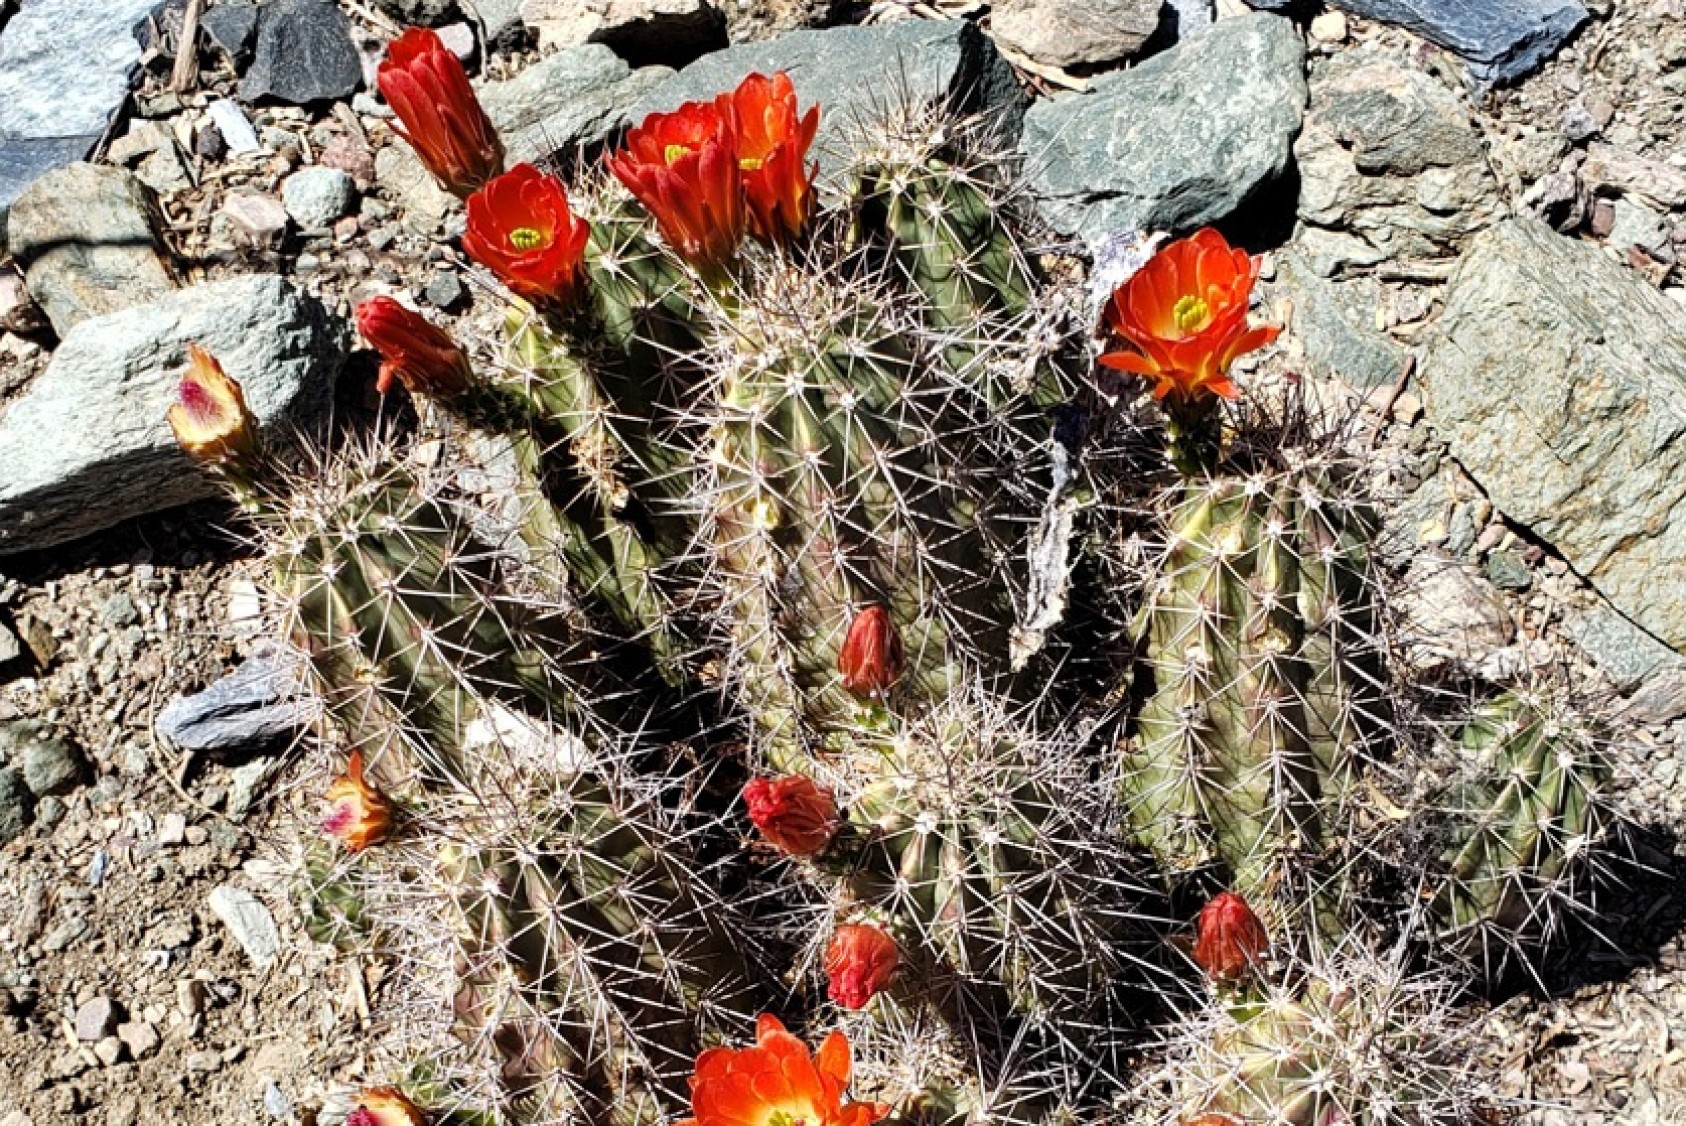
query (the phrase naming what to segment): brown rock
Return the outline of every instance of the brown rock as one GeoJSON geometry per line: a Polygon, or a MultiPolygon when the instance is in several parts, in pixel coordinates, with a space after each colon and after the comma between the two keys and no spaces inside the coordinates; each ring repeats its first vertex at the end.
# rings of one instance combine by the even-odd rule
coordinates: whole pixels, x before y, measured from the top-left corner
{"type": "Polygon", "coordinates": [[[1097,65],[1122,59],[1134,54],[1159,27],[1161,0],[1002,0],[992,8],[991,34],[997,43],[1041,63],[1062,67],[1097,65]]]}

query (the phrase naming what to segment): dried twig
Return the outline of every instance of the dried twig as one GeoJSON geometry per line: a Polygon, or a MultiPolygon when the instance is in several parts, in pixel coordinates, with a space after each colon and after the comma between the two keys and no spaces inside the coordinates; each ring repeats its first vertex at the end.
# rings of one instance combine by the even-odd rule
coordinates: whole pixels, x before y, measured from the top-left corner
{"type": "Polygon", "coordinates": [[[197,41],[204,0],[187,0],[169,86],[172,91],[180,93],[191,89],[196,82],[198,74],[198,62],[197,41]]]}

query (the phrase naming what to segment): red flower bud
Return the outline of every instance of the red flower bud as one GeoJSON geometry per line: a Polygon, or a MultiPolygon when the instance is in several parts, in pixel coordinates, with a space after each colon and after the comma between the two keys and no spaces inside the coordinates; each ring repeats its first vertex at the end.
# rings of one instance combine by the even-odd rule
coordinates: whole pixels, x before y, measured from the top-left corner
{"type": "Polygon", "coordinates": [[[502,172],[505,154],[500,138],[477,99],[461,63],[432,30],[412,27],[391,43],[377,73],[377,84],[402,125],[398,131],[412,146],[422,163],[446,189],[464,199],[502,172]]]}
{"type": "Polygon", "coordinates": [[[389,391],[394,381],[400,382],[414,395],[446,401],[468,390],[472,380],[472,371],[466,354],[446,332],[390,297],[378,296],[358,305],[356,316],[359,331],[383,357],[376,388],[383,394],[389,391]]]}
{"type": "Polygon", "coordinates": [[[865,1007],[872,997],[886,987],[899,962],[899,951],[893,939],[877,926],[851,924],[837,927],[826,951],[825,968],[828,978],[828,997],[846,1009],[857,1010],[865,1007]]]}
{"type": "Polygon", "coordinates": [[[246,405],[240,385],[226,374],[215,357],[196,344],[188,347],[189,367],[178,385],[177,401],[167,411],[167,419],[181,448],[196,460],[203,462],[221,462],[249,453],[257,447],[257,424],[246,405]]]}
{"type": "Polygon", "coordinates": [[[749,229],[763,242],[780,243],[800,234],[814,208],[813,185],[818,166],[806,161],[819,121],[818,106],[799,117],[794,87],[787,73],[779,71],[770,78],[757,73],[747,76],[733,92],[721,97],[722,108],[731,115],[737,146],[738,165],[748,208],[749,229]]]}
{"type": "Polygon", "coordinates": [[[905,659],[901,640],[887,609],[881,605],[870,605],[861,610],[850,624],[837,662],[844,688],[862,700],[883,695],[903,675],[905,659]]]}
{"type": "Polygon", "coordinates": [[[357,852],[383,840],[390,832],[392,821],[392,807],[390,801],[378,790],[365,782],[361,751],[353,751],[349,758],[346,773],[332,782],[324,795],[331,808],[323,823],[324,832],[340,841],[348,851],[357,852]]]}
{"type": "Polygon", "coordinates": [[[1223,892],[1212,899],[1201,911],[1197,920],[1197,936],[1194,953],[1195,962],[1215,981],[1236,981],[1244,978],[1269,949],[1269,938],[1261,921],[1242,897],[1230,892],[1223,892]]]}
{"type": "Polygon", "coordinates": [[[837,831],[837,807],[832,793],[805,776],[787,775],[770,779],[754,779],[745,786],[743,795],[751,821],[767,841],[789,856],[812,857],[825,849],[837,831]]]}
{"type": "Polygon", "coordinates": [[[609,168],[654,218],[664,240],[685,260],[703,270],[722,265],[734,257],[748,222],[743,184],[740,180],[738,150],[730,113],[721,106],[720,101],[687,103],[672,113],[650,115],[627,135],[624,149],[609,159],[609,168]]]}
{"type": "Polygon", "coordinates": [[[391,1087],[379,1087],[360,1091],[355,1100],[356,1106],[346,1118],[346,1126],[425,1126],[427,1119],[423,1112],[398,1089],[391,1087]]]}
{"type": "Polygon", "coordinates": [[[493,180],[468,200],[464,250],[477,261],[491,269],[514,292],[533,301],[556,303],[567,300],[574,293],[581,275],[584,253],[590,232],[588,224],[573,215],[562,183],[526,163],[493,180]]]}

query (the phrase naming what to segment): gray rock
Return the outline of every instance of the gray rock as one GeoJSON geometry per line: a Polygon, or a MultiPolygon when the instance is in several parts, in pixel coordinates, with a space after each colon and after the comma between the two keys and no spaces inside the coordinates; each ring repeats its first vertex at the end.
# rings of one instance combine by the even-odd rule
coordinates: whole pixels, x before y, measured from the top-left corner
{"type": "Polygon", "coordinates": [[[1447,287],[1445,312],[1427,335],[1418,371],[1431,419],[1456,455],[1500,510],[1550,543],[1621,612],[1672,647],[1686,646],[1686,473],[1681,472],[1679,450],[1686,434],[1686,323],[1678,306],[1594,245],[1559,236],[1535,220],[1511,220],[1475,237],[1447,287]]]}
{"type": "Polygon", "coordinates": [[[1047,219],[1057,229],[1093,242],[1120,228],[1188,230],[1226,217],[1287,167],[1306,101],[1303,46],[1291,23],[1276,16],[1255,14],[1218,22],[1207,35],[1179,44],[1130,70],[1099,78],[1090,93],[1059,96],[1037,102],[1026,115],[1024,147],[1028,155],[1027,183],[1047,219]]]}
{"type": "Polygon", "coordinates": [[[225,143],[228,154],[237,156],[259,153],[263,148],[254,128],[245,114],[235,102],[225,99],[215,99],[207,105],[206,112],[225,143]]]}
{"type": "Polygon", "coordinates": [[[971,21],[915,20],[880,25],[792,31],[767,41],[743,44],[703,57],[653,89],[624,118],[634,124],[648,113],[672,111],[684,102],[713,97],[736,86],[750,72],[789,71],[801,106],[823,106],[814,149],[823,169],[832,169],[871,142],[872,128],[890,108],[910,100],[917,103],[947,99],[962,111],[992,113],[1009,142],[1018,134],[1026,102],[1010,66],[971,21]]]}
{"type": "Polygon", "coordinates": [[[538,61],[510,80],[482,84],[478,89],[482,104],[503,138],[510,162],[532,161],[570,147],[594,144],[619,125],[629,107],[673,73],[661,67],[636,72],[607,46],[593,44],[565,49],[538,61]]]}
{"type": "Polygon", "coordinates": [[[1686,207],[1686,171],[1663,161],[1650,159],[1610,145],[1592,144],[1581,170],[1582,177],[1592,189],[1611,194],[1617,193],[1634,196],[1664,210],[1686,207]]]}
{"type": "Polygon", "coordinates": [[[267,907],[248,891],[229,885],[220,885],[209,894],[208,903],[211,910],[225,925],[256,968],[265,969],[277,962],[281,952],[281,938],[273,916],[267,907]]]}
{"type": "Polygon", "coordinates": [[[268,98],[297,105],[347,98],[359,88],[362,80],[362,62],[351,37],[348,19],[334,0],[272,0],[261,7],[253,62],[240,83],[238,97],[248,103],[268,98]]]}
{"type": "Polygon", "coordinates": [[[260,14],[259,6],[251,3],[227,2],[205,9],[201,15],[201,26],[211,40],[239,66],[243,66],[252,55],[260,14]]]}
{"type": "Polygon", "coordinates": [[[140,58],[140,49],[131,28],[147,14],[157,0],[103,0],[97,3],[27,3],[10,19],[0,40],[0,140],[76,138],[101,135],[128,92],[130,78],[140,58]]]}
{"type": "Polygon", "coordinates": [[[453,17],[457,10],[456,0],[374,0],[374,6],[402,25],[435,27],[453,17]]]}
{"type": "Polygon", "coordinates": [[[525,26],[520,14],[521,0],[462,0],[462,6],[480,22],[484,42],[497,46],[506,45],[520,38],[525,33],[525,26]]]}
{"type": "Polygon", "coordinates": [[[997,43],[1044,64],[1060,67],[1104,64],[1132,56],[1155,32],[1161,23],[1161,0],[1000,0],[991,7],[991,34],[997,43]]]}
{"type": "Polygon", "coordinates": [[[326,228],[350,211],[355,200],[355,186],[351,176],[339,169],[312,165],[299,170],[286,178],[281,185],[281,198],[287,212],[303,228],[326,228]]]}
{"type": "Polygon", "coordinates": [[[1473,234],[1504,214],[1498,186],[1463,98],[1424,73],[1362,48],[1340,53],[1316,71],[1311,82],[1311,108],[1294,149],[1302,178],[1299,215],[1308,225],[1354,232],[1388,255],[1431,257],[1454,253],[1473,234]]]}
{"type": "Polygon", "coordinates": [[[261,248],[271,248],[279,245],[283,239],[289,224],[289,213],[281,202],[269,196],[247,191],[234,191],[226,196],[221,210],[213,221],[213,233],[219,234],[242,246],[261,248]]]}
{"type": "Polygon", "coordinates": [[[24,748],[21,763],[24,782],[37,798],[65,795],[75,790],[86,774],[87,764],[80,751],[65,740],[53,738],[31,743],[24,748]]]}
{"type": "Polygon", "coordinates": [[[33,805],[30,793],[18,771],[8,767],[0,767],[0,846],[20,835],[29,825],[32,817],[33,805]]]}
{"type": "Polygon", "coordinates": [[[1429,557],[1416,561],[1407,573],[1403,589],[1395,601],[1400,615],[1400,631],[1407,660],[1420,671],[1434,671],[1454,664],[1471,670],[1481,666],[1496,652],[1509,644],[1516,629],[1502,598],[1494,588],[1471,569],[1454,561],[1429,557]]]}
{"type": "Polygon", "coordinates": [[[1343,285],[1321,279],[1297,254],[1289,253],[1280,257],[1273,289],[1281,289],[1292,301],[1291,341],[1303,347],[1307,370],[1316,377],[1338,377],[1353,387],[1370,388],[1397,381],[1404,361],[1404,351],[1372,326],[1377,295],[1374,284],[1365,279],[1343,285]],[[1353,286],[1362,290],[1363,302],[1354,300],[1353,286]]]}
{"type": "Polygon", "coordinates": [[[454,271],[443,271],[432,275],[424,290],[423,295],[427,302],[443,310],[449,310],[466,296],[466,290],[459,276],[454,271]]]}
{"type": "Polygon", "coordinates": [[[162,297],[176,288],[172,272],[161,252],[161,218],[153,192],[132,175],[120,169],[77,162],[42,176],[13,203],[8,223],[10,250],[24,267],[27,285],[61,338],[82,321],[162,297]]]}
{"type": "Polygon", "coordinates": [[[1566,617],[1562,625],[1564,635],[1580,647],[1620,691],[1630,691],[1655,675],[1686,670],[1686,660],[1606,603],[1601,602],[1590,609],[1566,617]]]}
{"type": "Polygon", "coordinates": [[[1495,550],[1488,555],[1484,565],[1484,571],[1490,581],[1501,590],[1524,591],[1532,587],[1533,575],[1520,554],[1506,550],[1495,550]]]}
{"type": "Polygon", "coordinates": [[[199,752],[232,752],[258,750],[289,738],[314,720],[318,711],[303,682],[297,660],[283,655],[257,654],[202,691],[173,701],[158,714],[156,729],[160,737],[177,748],[199,752]]]}
{"type": "Polygon", "coordinates": [[[145,1021],[133,1021],[119,1024],[116,1030],[116,1035],[127,1048],[131,1056],[137,1060],[143,1059],[158,1047],[161,1038],[153,1025],[145,1021]]]}
{"type": "Polygon", "coordinates": [[[1686,666],[1666,668],[1649,677],[1633,693],[1620,713],[1622,718],[1642,723],[1658,725],[1669,723],[1686,715],[1686,666]]]}
{"type": "Polygon", "coordinates": [[[1161,12],[1161,25],[1167,35],[1174,41],[1195,38],[1206,33],[1213,26],[1215,19],[1213,0],[1166,0],[1161,12]]]}
{"type": "Polygon", "coordinates": [[[1588,17],[1588,11],[1576,0],[1395,0],[1332,0],[1334,6],[1364,17],[1402,26],[1464,58],[1476,80],[1488,83],[1511,83],[1530,73],[1550,57],[1588,17]]]}
{"type": "Polygon", "coordinates": [[[23,279],[11,270],[0,271],[0,332],[27,334],[39,332],[49,325],[44,314],[29,293],[23,279]]]}
{"type": "Polygon", "coordinates": [[[85,1043],[94,1043],[111,1034],[120,1020],[120,1012],[112,999],[106,996],[97,996],[77,1008],[74,1019],[74,1030],[78,1040],[85,1043]]]}
{"type": "Polygon", "coordinates": [[[727,46],[726,21],[711,0],[523,0],[519,10],[523,21],[537,32],[541,46],[571,47],[587,43],[602,43],[636,66],[656,65],[682,66],[705,54],[727,46]]]}
{"type": "Polygon", "coordinates": [[[3,622],[0,622],[0,667],[20,658],[22,654],[22,643],[12,629],[3,622]]]}
{"type": "Polygon", "coordinates": [[[1672,262],[1673,254],[1669,226],[1664,217],[1637,201],[1622,198],[1615,201],[1613,222],[1607,240],[1610,245],[1625,254],[1630,248],[1637,247],[1672,262]]]}
{"type": "Polygon", "coordinates": [[[80,136],[33,139],[6,139],[0,136],[0,258],[9,254],[7,232],[9,207],[36,178],[52,170],[83,159],[99,139],[98,133],[80,136]]]}
{"type": "Polygon", "coordinates": [[[64,339],[47,368],[0,416],[0,555],[49,546],[95,532],[130,517],[213,495],[219,490],[211,477],[192,466],[178,449],[164,416],[174,399],[189,342],[199,342],[219,358],[230,375],[242,383],[249,406],[271,438],[278,440],[319,417],[329,400],[347,337],[345,322],[277,276],[255,275],[183,289],[151,304],[84,321],[64,339]]]}
{"type": "Polygon", "coordinates": [[[229,770],[229,788],[226,810],[229,817],[236,821],[241,821],[247,816],[263,787],[279,769],[282,761],[276,757],[260,757],[229,770]]]}
{"type": "MultiPolygon", "coordinates": [[[[395,144],[378,150],[375,159],[375,183],[382,194],[400,208],[404,226],[420,234],[431,234],[451,215],[461,210],[463,204],[455,196],[443,190],[406,144],[395,144]]],[[[515,156],[511,160],[534,159],[537,154],[525,157],[515,156]]]]}

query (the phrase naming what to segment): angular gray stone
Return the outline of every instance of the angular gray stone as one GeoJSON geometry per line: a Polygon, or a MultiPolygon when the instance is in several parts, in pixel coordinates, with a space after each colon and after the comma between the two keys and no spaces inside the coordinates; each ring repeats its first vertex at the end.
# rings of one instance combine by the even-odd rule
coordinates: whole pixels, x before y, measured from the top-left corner
{"type": "Polygon", "coordinates": [[[494,45],[504,45],[520,37],[526,31],[520,12],[522,0],[462,0],[463,10],[477,19],[481,27],[484,42],[494,45]]]}
{"type": "Polygon", "coordinates": [[[1619,610],[1671,647],[1686,647],[1686,477],[1680,454],[1686,439],[1686,321],[1677,305],[1594,245],[1559,236],[1537,220],[1507,220],[1473,239],[1447,287],[1444,314],[1426,336],[1418,372],[1430,416],[1456,456],[1504,514],[1550,543],[1619,610]]]}
{"type": "Polygon", "coordinates": [[[78,1040],[85,1043],[97,1042],[112,1033],[121,1017],[114,1002],[107,996],[97,996],[79,1007],[75,1013],[74,1028],[78,1040]]]}
{"type": "Polygon", "coordinates": [[[1614,219],[1607,240],[1610,245],[1625,254],[1630,248],[1637,247],[1669,261],[1673,259],[1669,225],[1663,217],[1637,201],[1624,198],[1614,201],[1614,219]]]}
{"type": "Polygon", "coordinates": [[[1332,0],[1333,6],[1361,16],[1401,26],[1466,59],[1473,77],[1485,83],[1512,83],[1538,68],[1590,15],[1577,0],[1357,0],[1332,0]]]}
{"type": "Polygon", "coordinates": [[[373,0],[373,6],[391,17],[402,25],[434,27],[455,15],[457,8],[456,0],[373,0]]]}
{"type": "Polygon", "coordinates": [[[81,321],[160,298],[176,289],[173,274],[161,251],[161,218],[153,192],[125,170],[76,162],[42,176],[13,203],[8,222],[10,250],[24,267],[27,286],[62,339],[81,321]]]}
{"type": "MultiPolygon", "coordinates": [[[[375,159],[375,184],[382,195],[401,209],[403,225],[420,234],[431,234],[452,214],[462,209],[461,200],[442,189],[408,146],[400,143],[387,146],[377,151],[375,159]]],[[[512,156],[512,161],[537,159],[538,153],[525,156],[512,156]]]]}
{"type": "Polygon", "coordinates": [[[1632,690],[1650,678],[1661,674],[1686,670],[1686,660],[1640,628],[1608,604],[1601,602],[1592,608],[1567,616],[1562,624],[1563,634],[1580,647],[1621,692],[1632,690]]]}
{"type": "Polygon", "coordinates": [[[1650,159],[1610,145],[1594,144],[1589,146],[1587,158],[1581,168],[1581,175],[1590,186],[1603,192],[1628,194],[1647,201],[1663,210],[1686,207],[1686,170],[1660,160],[1650,159]]]}
{"type": "Polygon", "coordinates": [[[1394,61],[1379,52],[1361,48],[1338,54],[1314,73],[1305,128],[1293,147],[1301,175],[1300,219],[1318,227],[1351,231],[1390,256],[1434,257],[1456,252],[1467,238],[1505,214],[1501,196],[1464,98],[1425,73],[1394,61]]]}
{"type": "Polygon", "coordinates": [[[131,32],[135,23],[144,18],[157,0],[102,0],[86,3],[25,2],[6,26],[0,41],[0,140],[84,137],[102,133],[127,94],[131,75],[140,58],[140,47],[131,32]]]}
{"type": "Polygon", "coordinates": [[[10,205],[39,177],[52,170],[83,159],[99,139],[98,133],[80,136],[46,138],[6,139],[0,136],[0,258],[9,254],[7,230],[10,205]]]}
{"type": "Polygon", "coordinates": [[[962,111],[992,113],[1009,142],[1018,135],[1026,102],[1010,66],[973,22],[959,20],[914,20],[880,25],[792,31],[768,41],[742,44],[701,58],[649,92],[624,117],[632,125],[649,113],[670,111],[689,101],[711,98],[736,86],[750,72],[788,71],[801,106],[823,106],[813,153],[824,169],[832,168],[871,141],[872,127],[891,108],[909,100],[925,102],[948,99],[962,111]]]}
{"type": "Polygon", "coordinates": [[[568,147],[595,144],[620,123],[628,107],[674,73],[662,67],[635,71],[609,48],[598,43],[565,49],[543,58],[511,79],[479,85],[480,102],[503,138],[510,163],[536,160],[568,147]]]}
{"type": "Polygon", "coordinates": [[[600,42],[636,66],[656,65],[681,66],[727,45],[726,22],[712,0],[523,0],[519,11],[524,22],[538,34],[541,47],[567,47],[600,42]]]}
{"type": "Polygon", "coordinates": [[[281,200],[288,214],[304,229],[325,228],[349,212],[355,200],[355,186],[351,176],[339,169],[320,166],[311,166],[299,170],[286,178],[281,184],[281,200]]]}
{"type": "Polygon", "coordinates": [[[1206,33],[1213,26],[1215,19],[1213,0],[1166,0],[1161,13],[1162,26],[1174,41],[1195,38],[1206,33]]]}
{"type": "Polygon", "coordinates": [[[25,783],[37,798],[65,795],[75,790],[85,776],[87,765],[80,751],[65,740],[54,738],[30,743],[24,748],[21,761],[22,772],[25,783]]]}
{"type": "Polygon", "coordinates": [[[314,720],[318,711],[303,683],[298,662],[284,655],[256,655],[199,693],[174,700],[159,713],[155,727],[160,737],[179,749],[201,752],[246,751],[260,749],[291,737],[314,720]]]}
{"type": "Polygon", "coordinates": [[[990,35],[999,44],[1044,64],[1060,67],[1103,64],[1130,57],[1155,33],[1161,22],[1162,0],[1000,0],[991,7],[990,35]]]}
{"type": "Polygon", "coordinates": [[[165,420],[185,364],[187,343],[197,341],[219,358],[228,373],[243,384],[247,401],[265,431],[277,440],[319,417],[329,400],[348,334],[344,321],[276,275],[254,275],[182,289],[157,302],[82,322],[64,339],[46,370],[0,414],[0,555],[54,545],[100,530],[127,518],[217,494],[217,484],[182,455],[165,420]]]}
{"type": "Polygon", "coordinates": [[[254,59],[238,87],[238,98],[249,103],[265,98],[298,105],[350,97],[362,83],[362,67],[346,15],[333,0],[270,0],[260,8],[254,59]]]}
{"type": "Polygon", "coordinates": [[[267,907],[248,891],[228,885],[220,885],[208,895],[208,906],[230,931],[235,940],[257,969],[266,969],[277,961],[281,952],[281,938],[273,916],[267,907]]]}
{"type": "Polygon", "coordinates": [[[12,768],[0,766],[0,846],[20,835],[29,826],[32,816],[33,805],[30,793],[19,772],[12,768]]]}
{"type": "Polygon", "coordinates": [[[1276,279],[1271,285],[1291,298],[1293,310],[1289,339],[1303,347],[1308,371],[1317,377],[1336,377],[1356,388],[1371,388],[1397,381],[1404,361],[1404,350],[1372,327],[1376,296],[1373,284],[1363,280],[1339,284],[1322,279],[1297,254],[1289,253],[1278,258],[1276,279]],[[1346,290],[1349,286],[1365,286],[1372,315],[1366,318],[1346,290]]]}
{"type": "Polygon", "coordinates": [[[243,66],[252,53],[260,14],[259,6],[251,3],[227,2],[205,9],[201,15],[201,26],[210,39],[239,66],[243,66]]]}
{"type": "Polygon", "coordinates": [[[1118,228],[1159,229],[1182,232],[1223,219],[1287,167],[1306,102],[1303,46],[1291,23],[1278,16],[1254,14],[1217,22],[1208,34],[1175,46],[1129,70],[1100,78],[1089,93],[1063,95],[1037,102],[1025,116],[1026,183],[1048,221],[1059,230],[1093,243],[1118,228]]]}
{"type": "Polygon", "coordinates": [[[1497,651],[1510,644],[1516,628],[1499,593],[1474,570],[1450,560],[1429,557],[1418,560],[1408,571],[1396,602],[1400,616],[1400,630],[1406,658],[1416,669],[1427,672],[1453,665],[1474,669],[1482,665],[1497,651]]]}

